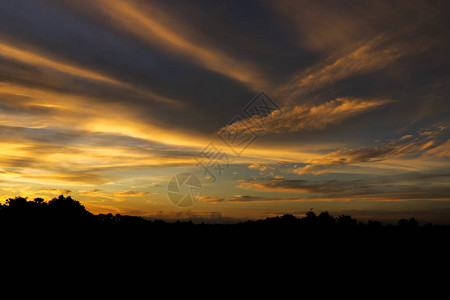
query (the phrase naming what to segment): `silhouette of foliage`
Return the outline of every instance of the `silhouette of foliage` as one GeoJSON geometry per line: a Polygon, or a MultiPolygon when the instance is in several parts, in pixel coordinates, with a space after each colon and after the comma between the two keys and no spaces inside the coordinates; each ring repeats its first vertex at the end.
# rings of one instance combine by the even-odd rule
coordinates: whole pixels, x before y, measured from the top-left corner
{"type": "Polygon", "coordinates": [[[302,238],[323,242],[343,239],[368,239],[376,237],[386,237],[395,240],[398,234],[405,236],[409,235],[420,236],[438,234],[443,234],[447,237],[450,232],[450,225],[434,225],[429,223],[421,226],[415,218],[405,219],[400,219],[396,225],[384,225],[378,221],[371,220],[366,223],[360,222],[348,215],[333,216],[326,211],[317,214],[311,210],[307,212],[303,218],[288,214],[254,221],[250,220],[234,224],[195,224],[191,221],[184,221],[168,222],[161,220],[147,220],[141,217],[108,213],[95,215],[88,211],[83,204],[69,196],[65,197],[62,195],[47,202],[41,198],[36,198],[32,200],[19,196],[8,198],[4,204],[0,204],[0,224],[4,231],[23,228],[40,232],[49,232],[63,228],[71,228],[75,230],[83,230],[84,234],[100,239],[109,237],[113,241],[120,235],[123,239],[134,237],[144,239],[150,235],[154,238],[168,238],[172,240],[192,238],[198,237],[199,240],[218,241],[223,238],[235,241],[239,240],[246,242],[257,239],[261,241],[268,239],[285,243],[291,241],[302,238]]]}
{"type": "Polygon", "coordinates": [[[73,199],[69,196],[65,197],[62,195],[57,198],[52,199],[47,203],[43,198],[36,198],[31,201],[19,196],[7,199],[5,204],[0,206],[0,223],[5,224],[13,225],[17,227],[23,226],[40,225],[50,225],[55,224],[76,225],[92,223],[95,219],[94,215],[86,210],[84,206],[80,202],[73,199]]]}

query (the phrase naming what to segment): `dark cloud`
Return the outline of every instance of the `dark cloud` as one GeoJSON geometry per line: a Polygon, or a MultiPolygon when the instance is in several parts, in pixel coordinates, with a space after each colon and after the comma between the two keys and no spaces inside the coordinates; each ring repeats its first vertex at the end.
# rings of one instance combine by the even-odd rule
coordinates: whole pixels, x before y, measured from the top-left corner
{"type": "Polygon", "coordinates": [[[246,195],[234,195],[233,197],[227,198],[215,197],[211,197],[203,196],[199,198],[203,201],[205,201],[211,203],[240,203],[247,202],[264,201],[268,199],[263,198],[265,197],[246,195]]]}
{"type": "Polygon", "coordinates": [[[274,191],[290,193],[301,195],[296,197],[279,197],[271,198],[263,197],[270,201],[305,200],[316,200],[339,199],[343,200],[354,199],[399,200],[403,200],[422,199],[420,200],[434,199],[449,200],[450,187],[444,183],[449,176],[447,172],[436,174],[408,174],[410,173],[387,176],[379,176],[366,179],[348,180],[295,179],[282,177],[256,177],[249,179],[239,181],[239,187],[252,190],[269,192],[274,191]]]}
{"type": "Polygon", "coordinates": [[[274,191],[296,192],[308,194],[309,193],[324,193],[326,194],[337,193],[341,194],[352,190],[354,185],[359,185],[358,182],[346,182],[335,180],[329,180],[323,181],[319,180],[287,179],[283,177],[272,177],[260,178],[256,177],[251,179],[239,181],[239,186],[243,188],[253,189],[257,190],[274,191]]]}

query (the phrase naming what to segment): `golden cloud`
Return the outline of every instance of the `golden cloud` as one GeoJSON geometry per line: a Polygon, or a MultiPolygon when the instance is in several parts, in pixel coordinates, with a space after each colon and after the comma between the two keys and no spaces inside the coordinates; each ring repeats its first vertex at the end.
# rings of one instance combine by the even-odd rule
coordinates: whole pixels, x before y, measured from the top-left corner
{"type": "Polygon", "coordinates": [[[114,196],[136,197],[134,196],[139,197],[147,196],[151,194],[150,192],[133,191],[125,190],[127,191],[122,191],[116,192],[115,191],[114,196]]]}
{"type": "Polygon", "coordinates": [[[370,110],[386,104],[392,102],[391,100],[368,100],[349,98],[339,98],[316,106],[304,105],[300,105],[289,108],[289,107],[274,111],[270,114],[266,116],[257,116],[230,124],[222,130],[226,130],[229,132],[253,132],[259,135],[263,134],[305,131],[319,129],[323,129],[330,125],[338,124],[346,119],[366,112],[370,110]]]}
{"type": "Polygon", "coordinates": [[[294,173],[301,175],[302,174],[312,173],[318,175],[326,172],[330,172],[331,168],[359,163],[374,162],[378,162],[392,158],[416,155],[434,155],[438,157],[444,157],[448,147],[448,141],[437,146],[439,136],[447,129],[441,125],[436,128],[431,130],[425,130],[426,134],[420,134],[413,138],[412,134],[407,140],[402,136],[399,140],[387,143],[381,146],[370,147],[336,151],[327,154],[323,156],[311,159],[305,161],[306,166],[294,169],[294,173]],[[440,156],[443,152],[444,156],[440,156]]]}

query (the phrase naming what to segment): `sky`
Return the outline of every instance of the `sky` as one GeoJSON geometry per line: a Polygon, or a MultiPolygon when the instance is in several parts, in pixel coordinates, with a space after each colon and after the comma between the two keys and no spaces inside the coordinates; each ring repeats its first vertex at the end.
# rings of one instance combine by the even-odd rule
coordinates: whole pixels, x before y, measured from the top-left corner
{"type": "Polygon", "coordinates": [[[288,213],[301,216],[310,210],[350,215],[361,220],[376,219],[387,222],[412,216],[424,222],[450,223],[450,55],[450,3],[446,1],[329,1],[319,0],[241,1],[45,0],[0,1],[0,201],[16,196],[50,199],[61,194],[69,195],[83,203],[93,213],[116,213],[166,219],[190,219],[227,222],[268,217],[288,213]],[[188,177],[198,179],[194,185],[201,188],[189,205],[176,204],[168,191],[177,179],[180,194],[193,192],[182,181],[188,177]]]}

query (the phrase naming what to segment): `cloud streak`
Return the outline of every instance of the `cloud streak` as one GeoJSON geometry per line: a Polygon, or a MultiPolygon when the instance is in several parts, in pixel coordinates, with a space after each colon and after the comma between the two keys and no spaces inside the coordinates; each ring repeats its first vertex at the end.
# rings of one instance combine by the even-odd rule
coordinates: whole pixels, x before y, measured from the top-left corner
{"type": "Polygon", "coordinates": [[[187,24],[175,20],[169,16],[154,3],[144,5],[138,2],[121,0],[114,1],[97,0],[93,2],[89,2],[89,5],[95,5],[99,11],[103,14],[109,24],[123,31],[127,31],[135,37],[153,47],[158,47],[173,54],[175,56],[189,59],[193,62],[205,68],[246,84],[255,91],[260,89],[267,85],[260,72],[256,70],[256,67],[244,61],[233,57],[213,45],[206,38],[191,30],[187,24]]]}
{"type": "Polygon", "coordinates": [[[222,129],[231,133],[236,132],[240,132],[244,134],[253,132],[259,135],[274,133],[280,133],[319,130],[321,130],[331,125],[336,125],[351,117],[362,114],[391,102],[391,100],[371,100],[344,98],[338,98],[322,104],[316,105],[299,105],[292,107],[286,107],[280,110],[274,110],[271,114],[264,116],[255,115],[251,118],[235,122],[222,129]]]}
{"type": "MultiPolygon", "coordinates": [[[[265,197],[258,199],[248,199],[247,203],[253,200],[258,201],[306,201],[308,200],[319,201],[323,200],[328,201],[369,200],[402,201],[405,200],[450,200],[450,187],[441,184],[441,181],[435,181],[434,184],[426,184],[422,181],[427,178],[427,175],[419,175],[403,174],[394,176],[380,176],[372,179],[344,181],[346,180],[331,180],[289,179],[281,176],[275,177],[256,177],[239,181],[239,187],[248,190],[253,190],[259,192],[281,192],[298,195],[289,197],[265,197]]],[[[440,174],[443,180],[449,177],[449,174],[440,174]]],[[[241,200],[245,203],[245,198],[241,200]]]]}
{"type": "Polygon", "coordinates": [[[417,155],[428,155],[445,156],[447,151],[448,141],[439,145],[440,136],[448,129],[442,125],[432,130],[421,130],[415,138],[410,134],[406,140],[404,135],[398,140],[379,146],[335,151],[318,158],[314,158],[304,162],[308,165],[293,170],[293,172],[300,175],[309,173],[320,174],[331,171],[335,168],[353,164],[362,163],[379,162],[391,158],[396,158],[417,155]]]}
{"type": "Polygon", "coordinates": [[[29,51],[21,49],[8,45],[4,43],[0,43],[0,55],[8,59],[18,61],[23,63],[45,67],[53,69],[60,72],[67,73],[73,75],[95,80],[104,81],[108,83],[116,84],[121,85],[121,83],[109,77],[87,69],[69,64],[65,62],[58,61],[54,59],[48,58],[39,53],[29,51]]]}
{"type": "Polygon", "coordinates": [[[304,95],[354,76],[381,70],[402,57],[426,50],[427,45],[423,45],[419,46],[406,43],[389,42],[393,37],[387,38],[383,36],[377,36],[357,48],[349,53],[336,57],[330,57],[324,61],[299,72],[286,84],[282,88],[283,92],[288,95],[289,99],[297,99],[304,95]]]}

